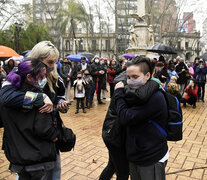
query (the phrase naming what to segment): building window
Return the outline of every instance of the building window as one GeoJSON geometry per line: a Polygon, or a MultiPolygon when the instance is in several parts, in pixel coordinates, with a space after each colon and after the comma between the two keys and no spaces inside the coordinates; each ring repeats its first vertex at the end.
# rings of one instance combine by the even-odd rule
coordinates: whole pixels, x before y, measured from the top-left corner
{"type": "Polygon", "coordinates": [[[182,42],[178,41],[177,47],[180,51],[181,47],[181,43],[182,42]]]}
{"type": "Polygon", "coordinates": [[[79,40],[79,51],[83,51],[83,40],[81,40],[83,39],[79,40]]]}
{"type": "Polygon", "coordinates": [[[189,42],[185,42],[185,48],[187,49],[189,46],[189,42]]]}
{"type": "Polygon", "coordinates": [[[96,40],[92,40],[92,50],[95,51],[96,51],[96,40]]]}
{"type": "Polygon", "coordinates": [[[70,41],[68,40],[66,40],[66,50],[69,51],[70,49],[70,41]]]}
{"type": "Polygon", "coordinates": [[[107,40],[105,41],[106,51],[109,51],[110,49],[110,40],[107,40]]]}

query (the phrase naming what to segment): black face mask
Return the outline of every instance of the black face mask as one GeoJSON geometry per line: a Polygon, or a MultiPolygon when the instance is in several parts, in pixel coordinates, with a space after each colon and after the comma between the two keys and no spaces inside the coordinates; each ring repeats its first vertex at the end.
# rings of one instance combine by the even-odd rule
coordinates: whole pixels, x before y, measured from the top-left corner
{"type": "Polygon", "coordinates": [[[83,77],[78,77],[76,78],[81,79],[83,77]]]}
{"type": "Polygon", "coordinates": [[[85,74],[87,76],[90,74],[85,74]]]}

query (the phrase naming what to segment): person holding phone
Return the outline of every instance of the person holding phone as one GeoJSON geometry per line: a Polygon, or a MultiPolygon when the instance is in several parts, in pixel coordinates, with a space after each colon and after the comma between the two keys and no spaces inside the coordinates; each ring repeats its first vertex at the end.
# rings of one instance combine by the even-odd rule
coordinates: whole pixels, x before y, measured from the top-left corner
{"type": "Polygon", "coordinates": [[[181,103],[183,103],[184,107],[186,107],[186,103],[187,103],[193,106],[193,108],[196,108],[196,102],[198,98],[197,94],[198,92],[198,87],[195,82],[195,80],[191,79],[193,80],[190,80],[188,85],[185,89],[185,92],[182,99],[181,98],[181,103]]]}
{"type": "Polygon", "coordinates": [[[197,74],[196,78],[196,82],[198,86],[198,101],[201,100],[202,100],[203,103],[204,101],[205,91],[205,87],[206,79],[207,69],[205,65],[203,60],[201,59],[199,60],[199,64],[196,68],[196,72],[197,74]]]}

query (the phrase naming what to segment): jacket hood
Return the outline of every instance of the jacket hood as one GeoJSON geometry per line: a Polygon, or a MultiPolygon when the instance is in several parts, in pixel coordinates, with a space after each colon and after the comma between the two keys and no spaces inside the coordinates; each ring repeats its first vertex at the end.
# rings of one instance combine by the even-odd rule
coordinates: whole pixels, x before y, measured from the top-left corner
{"type": "Polygon", "coordinates": [[[127,78],[125,70],[124,72],[120,73],[114,80],[114,84],[116,84],[121,81],[124,83],[125,86],[127,83],[127,78]]]}

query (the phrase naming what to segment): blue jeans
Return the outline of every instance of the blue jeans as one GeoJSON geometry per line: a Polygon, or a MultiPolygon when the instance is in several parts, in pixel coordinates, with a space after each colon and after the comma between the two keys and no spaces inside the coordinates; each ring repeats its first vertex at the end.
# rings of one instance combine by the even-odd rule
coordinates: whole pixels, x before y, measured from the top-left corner
{"type": "Polygon", "coordinates": [[[52,171],[52,180],[60,180],[61,178],[61,161],[60,156],[61,155],[57,154],[55,165],[54,169],[52,171]]]}

